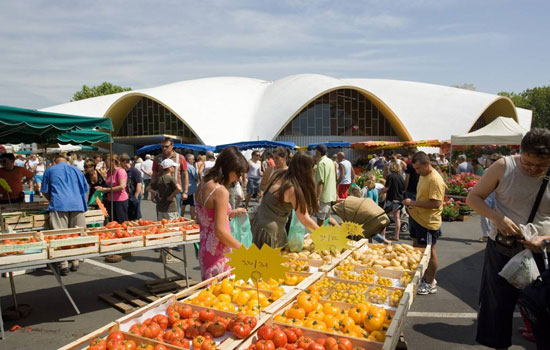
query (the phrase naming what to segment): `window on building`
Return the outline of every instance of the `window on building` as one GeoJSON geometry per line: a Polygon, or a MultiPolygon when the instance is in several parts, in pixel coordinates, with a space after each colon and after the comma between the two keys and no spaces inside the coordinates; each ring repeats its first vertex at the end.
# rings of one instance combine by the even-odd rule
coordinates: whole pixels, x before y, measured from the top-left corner
{"type": "Polygon", "coordinates": [[[197,138],[188,127],[176,116],[163,106],[155,101],[147,98],[142,98],[129,112],[119,131],[118,136],[143,136],[163,134],[174,135],[191,142],[197,138]]]}
{"type": "Polygon", "coordinates": [[[385,117],[366,97],[356,90],[350,89],[342,89],[333,91],[321,96],[313,101],[300,112],[281,132],[280,136],[397,136],[391,125],[385,117]]]}

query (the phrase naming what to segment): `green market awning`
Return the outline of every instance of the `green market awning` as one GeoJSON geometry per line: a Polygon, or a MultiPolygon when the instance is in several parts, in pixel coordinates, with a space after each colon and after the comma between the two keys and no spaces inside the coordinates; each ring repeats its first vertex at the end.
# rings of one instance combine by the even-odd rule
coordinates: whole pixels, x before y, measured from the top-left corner
{"type": "Polygon", "coordinates": [[[111,120],[107,118],[71,115],[33,110],[6,106],[0,106],[0,143],[11,143],[15,144],[24,143],[47,143],[56,142],[59,135],[72,130],[83,129],[91,130],[97,128],[107,130],[113,130],[113,126],[111,120]]]}
{"type": "Polygon", "coordinates": [[[109,133],[102,132],[95,130],[77,129],[62,134],[57,137],[57,140],[63,143],[82,144],[87,143],[91,144],[99,142],[105,142],[109,143],[113,141],[109,133]]]}

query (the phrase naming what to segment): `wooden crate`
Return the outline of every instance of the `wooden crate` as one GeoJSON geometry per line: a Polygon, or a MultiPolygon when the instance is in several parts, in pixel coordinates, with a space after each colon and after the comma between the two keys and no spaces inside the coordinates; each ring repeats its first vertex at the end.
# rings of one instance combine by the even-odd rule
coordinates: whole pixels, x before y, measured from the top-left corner
{"type": "Polygon", "coordinates": [[[165,228],[179,228],[183,226],[186,226],[195,224],[195,221],[190,219],[189,220],[178,222],[169,222],[165,224],[164,225],[165,228]]]}
{"type": "Polygon", "coordinates": [[[34,238],[38,240],[38,242],[25,243],[21,244],[0,245],[0,265],[3,265],[19,263],[41,260],[46,260],[48,257],[47,245],[42,236],[39,232],[25,232],[27,233],[4,234],[0,235],[0,242],[4,242],[6,240],[16,240],[28,238],[34,238]],[[15,252],[20,252],[23,251],[23,254],[3,255],[15,252]]]}
{"type": "Polygon", "coordinates": [[[105,337],[112,331],[118,330],[118,326],[114,321],[80,338],[62,347],[58,348],[58,350],[73,350],[88,349],[88,345],[93,339],[97,337],[101,337],[101,338],[105,337]]]}
{"type": "Polygon", "coordinates": [[[77,233],[79,237],[61,239],[51,240],[48,244],[48,255],[50,259],[94,253],[99,253],[99,240],[97,236],[87,236],[84,228],[72,228],[74,229],[54,230],[41,231],[46,240],[46,236],[57,236],[77,233]],[[87,245],[89,246],[82,246],[87,245]]]}
{"type": "Polygon", "coordinates": [[[36,228],[40,228],[44,227],[49,224],[49,215],[47,214],[33,214],[33,227],[36,228]]]}
{"type": "Polygon", "coordinates": [[[24,212],[14,212],[7,214],[3,214],[3,230],[6,231],[20,230],[25,229],[29,229],[33,227],[33,216],[26,216],[24,212]]]}
{"type": "Polygon", "coordinates": [[[141,236],[133,236],[131,237],[108,239],[102,240],[98,243],[100,244],[99,249],[101,253],[106,252],[125,250],[128,249],[144,247],[144,238],[141,236]]]}
{"type": "Polygon", "coordinates": [[[411,299],[411,295],[409,291],[406,291],[403,296],[393,316],[393,318],[386,333],[386,338],[382,346],[382,350],[391,350],[395,349],[399,340],[406,316],[412,302],[411,299]]]}
{"type": "Polygon", "coordinates": [[[171,231],[169,232],[154,234],[149,234],[144,236],[144,242],[145,246],[152,246],[165,244],[183,242],[183,233],[179,231],[171,231]]]}

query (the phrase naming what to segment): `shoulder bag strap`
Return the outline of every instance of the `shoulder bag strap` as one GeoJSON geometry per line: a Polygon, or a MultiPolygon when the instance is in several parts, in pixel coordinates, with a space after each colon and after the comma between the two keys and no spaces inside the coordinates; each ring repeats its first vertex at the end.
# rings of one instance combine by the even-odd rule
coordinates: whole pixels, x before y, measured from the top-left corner
{"type": "Polygon", "coordinates": [[[541,187],[540,187],[534,203],[527,223],[532,223],[536,215],[539,206],[543,196],[546,189],[546,187],[550,179],[550,167],[542,181],[541,187]]]}

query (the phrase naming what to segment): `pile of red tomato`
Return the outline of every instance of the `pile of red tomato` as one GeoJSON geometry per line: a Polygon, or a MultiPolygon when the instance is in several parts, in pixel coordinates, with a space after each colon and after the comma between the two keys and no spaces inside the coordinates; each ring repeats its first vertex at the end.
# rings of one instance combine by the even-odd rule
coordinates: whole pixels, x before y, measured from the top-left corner
{"type": "Polygon", "coordinates": [[[307,336],[303,335],[302,329],[297,327],[284,327],[264,325],[260,327],[257,333],[258,339],[248,347],[249,350],[274,350],[278,349],[295,350],[365,350],[360,347],[354,347],[349,339],[345,338],[336,338],[332,337],[313,339],[307,336]]]}
{"type": "MultiPolygon", "coordinates": [[[[178,303],[174,303],[167,308],[166,314],[158,314],[142,322],[132,325],[128,332],[130,333],[183,348],[189,349],[192,343],[194,350],[213,350],[217,349],[214,339],[222,336],[227,332],[231,332],[235,338],[242,339],[248,337],[257,324],[257,319],[240,314],[233,318],[217,316],[213,310],[207,309],[199,311],[195,310],[189,305],[178,303]]],[[[92,343],[99,341],[95,338],[92,343]]],[[[107,349],[111,350],[108,346],[107,349]]]]}
{"type": "Polygon", "coordinates": [[[148,350],[167,350],[166,346],[159,344],[155,346],[149,344],[143,343],[137,343],[133,340],[127,339],[126,340],[124,334],[118,331],[110,333],[106,339],[94,338],[89,345],[89,350],[135,350],[139,349],[148,350]]]}
{"type": "MultiPolygon", "coordinates": [[[[30,238],[11,239],[7,239],[0,241],[0,246],[5,245],[11,245],[26,244],[38,242],[36,238],[32,237],[28,237],[30,238]]],[[[24,254],[23,250],[19,251],[9,252],[4,253],[0,253],[0,257],[4,256],[13,255],[17,255],[24,254]]]]}

